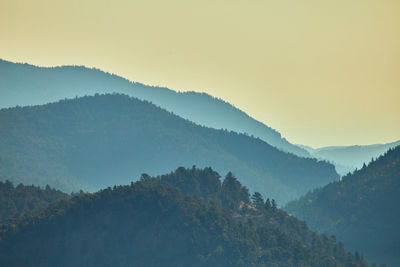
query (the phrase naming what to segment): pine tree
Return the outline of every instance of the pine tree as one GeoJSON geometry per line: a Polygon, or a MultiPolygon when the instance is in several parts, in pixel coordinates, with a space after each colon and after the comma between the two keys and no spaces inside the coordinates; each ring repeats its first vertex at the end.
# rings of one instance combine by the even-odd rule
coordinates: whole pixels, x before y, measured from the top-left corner
{"type": "Polygon", "coordinates": [[[264,208],[264,200],[262,196],[259,192],[255,192],[252,196],[251,198],[252,202],[253,205],[256,209],[261,210],[264,208]]]}

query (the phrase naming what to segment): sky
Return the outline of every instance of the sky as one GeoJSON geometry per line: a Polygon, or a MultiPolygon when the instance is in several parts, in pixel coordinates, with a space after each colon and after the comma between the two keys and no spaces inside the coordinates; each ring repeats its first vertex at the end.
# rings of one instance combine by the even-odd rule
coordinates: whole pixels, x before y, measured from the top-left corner
{"type": "Polygon", "coordinates": [[[111,1],[91,0],[0,0],[0,58],[16,62],[24,62],[40,66],[81,65],[97,68],[120,75],[130,80],[147,84],[165,86],[177,91],[192,91],[205,92],[229,102],[258,120],[277,130],[291,142],[315,147],[338,145],[385,143],[400,140],[400,0],[219,0],[115,0],[111,1]]]}

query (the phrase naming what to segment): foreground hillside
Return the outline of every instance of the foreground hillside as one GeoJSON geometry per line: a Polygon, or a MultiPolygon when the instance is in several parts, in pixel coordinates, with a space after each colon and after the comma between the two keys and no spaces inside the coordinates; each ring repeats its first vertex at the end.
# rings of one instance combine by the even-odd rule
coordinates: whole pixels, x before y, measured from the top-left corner
{"type": "Polygon", "coordinates": [[[213,166],[219,172],[226,173],[230,170],[244,178],[240,181],[253,191],[257,190],[274,198],[281,204],[302,194],[313,188],[324,185],[338,178],[333,165],[313,159],[302,158],[278,150],[259,139],[231,132],[198,126],[149,103],[122,95],[99,95],[58,102],[41,106],[14,108],[0,110],[0,176],[18,183],[48,185],[67,191],[83,189],[90,189],[94,190],[116,184],[125,184],[145,172],[153,175],[167,172],[177,166],[213,166]]]}
{"type": "Polygon", "coordinates": [[[368,266],[361,256],[349,254],[343,249],[343,245],[332,239],[310,232],[304,224],[284,213],[268,200],[266,202],[258,195],[254,193],[251,203],[246,188],[241,185],[233,175],[229,173],[222,183],[217,173],[208,168],[204,170],[179,168],[175,173],[155,178],[142,174],[142,180],[127,186],[121,186],[106,189],[94,194],[87,194],[54,204],[41,212],[28,216],[18,218],[1,228],[0,239],[0,261],[7,266],[222,266],[368,266]]]}
{"type": "Polygon", "coordinates": [[[58,190],[53,189],[48,186],[44,189],[34,186],[27,186],[20,184],[15,187],[10,181],[2,182],[0,180],[0,224],[4,223],[8,219],[12,217],[17,214],[22,215],[26,213],[32,212],[36,210],[45,208],[51,203],[64,199],[68,199],[70,196],[58,190]]]}
{"type": "Polygon", "coordinates": [[[342,240],[347,248],[360,250],[369,260],[387,263],[391,266],[400,266],[400,208],[398,204],[400,200],[400,146],[398,146],[360,170],[346,176],[339,182],[335,182],[306,195],[298,200],[288,204],[286,210],[301,219],[305,220],[312,229],[335,235],[342,240]]]}
{"type": "Polygon", "coordinates": [[[43,104],[77,96],[93,95],[97,93],[121,93],[144,100],[149,101],[182,117],[204,126],[253,135],[282,150],[302,156],[309,156],[307,151],[290,143],[275,130],[250,117],[245,113],[228,103],[204,93],[187,92],[183,93],[176,92],[167,88],[147,86],[139,83],[133,83],[121,77],[95,69],[91,69],[80,66],[69,66],[50,68],[38,67],[26,64],[21,64],[0,60],[0,90],[1,94],[0,103],[0,108],[8,107],[43,104]]]}

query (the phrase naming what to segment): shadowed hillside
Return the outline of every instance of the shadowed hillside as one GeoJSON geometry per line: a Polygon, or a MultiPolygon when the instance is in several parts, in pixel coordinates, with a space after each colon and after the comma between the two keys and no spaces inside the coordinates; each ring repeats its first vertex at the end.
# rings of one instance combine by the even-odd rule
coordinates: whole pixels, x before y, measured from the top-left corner
{"type": "Polygon", "coordinates": [[[0,175],[17,183],[39,184],[43,185],[48,184],[68,191],[88,188],[93,190],[116,184],[124,184],[145,172],[153,175],[166,172],[177,166],[211,166],[221,172],[233,171],[250,190],[256,190],[275,198],[280,204],[299,196],[309,190],[326,184],[338,178],[333,165],[313,159],[302,158],[278,150],[259,139],[240,134],[198,126],[149,103],[121,95],[98,95],[96,96],[67,100],[41,106],[14,108],[0,110],[0,131],[3,138],[0,141],[0,175]]]}
{"type": "Polygon", "coordinates": [[[56,203],[36,214],[17,218],[0,228],[0,258],[6,266],[223,266],[339,266],[367,267],[365,260],[357,254],[353,255],[345,251],[342,244],[331,238],[316,234],[308,230],[305,224],[289,216],[267,200],[266,203],[259,195],[254,194],[251,202],[246,188],[241,185],[230,172],[221,183],[219,174],[208,168],[203,170],[178,168],[174,173],[155,178],[143,174],[140,182],[133,183],[129,186],[120,186],[99,191],[98,193],[82,195],[69,200],[56,203]]]}
{"type": "Polygon", "coordinates": [[[4,223],[8,219],[16,215],[20,215],[31,212],[40,209],[47,207],[51,203],[58,201],[62,199],[68,199],[70,196],[58,190],[53,189],[48,186],[46,186],[44,190],[39,187],[33,186],[27,186],[20,184],[15,187],[10,181],[3,182],[0,181],[0,224],[4,223]]]}
{"type": "Polygon", "coordinates": [[[297,217],[306,221],[311,228],[328,234],[333,234],[343,241],[347,248],[361,251],[366,258],[373,261],[387,263],[391,266],[400,266],[400,209],[398,203],[400,203],[400,145],[372,162],[368,166],[364,166],[359,170],[342,178],[341,182],[334,182],[322,188],[309,193],[297,201],[291,202],[284,208],[297,217]]]}

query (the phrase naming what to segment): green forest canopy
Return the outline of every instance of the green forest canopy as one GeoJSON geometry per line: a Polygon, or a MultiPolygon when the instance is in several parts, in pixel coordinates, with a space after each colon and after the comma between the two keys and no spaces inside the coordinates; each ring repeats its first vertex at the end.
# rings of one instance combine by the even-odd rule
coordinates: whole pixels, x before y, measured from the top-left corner
{"type": "Polygon", "coordinates": [[[349,249],[361,251],[368,260],[387,263],[391,266],[400,266],[400,207],[397,203],[400,203],[400,145],[395,148],[389,149],[386,154],[371,162],[368,166],[364,165],[361,169],[343,177],[341,181],[334,182],[307,194],[296,201],[290,202],[284,209],[299,218],[305,220],[311,229],[330,234],[336,235],[349,249]]]}
{"type": "Polygon", "coordinates": [[[246,188],[229,172],[222,182],[219,175],[209,167],[203,170],[194,167],[190,169],[180,168],[170,174],[154,177],[144,174],[139,181],[127,186],[117,186],[105,189],[93,194],[82,194],[67,200],[61,200],[34,214],[26,214],[8,221],[1,229],[0,238],[0,257],[7,266],[75,266],[79,265],[92,266],[165,266],[166,262],[169,266],[369,266],[359,254],[351,254],[345,251],[342,244],[333,237],[328,237],[311,232],[304,223],[288,215],[277,207],[272,200],[264,200],[260,194],[254,193],[251,199],[246,188]],[[19,256],[24,250],[24,257],[19,256]]]}

